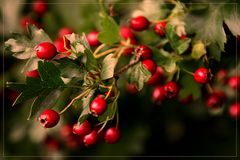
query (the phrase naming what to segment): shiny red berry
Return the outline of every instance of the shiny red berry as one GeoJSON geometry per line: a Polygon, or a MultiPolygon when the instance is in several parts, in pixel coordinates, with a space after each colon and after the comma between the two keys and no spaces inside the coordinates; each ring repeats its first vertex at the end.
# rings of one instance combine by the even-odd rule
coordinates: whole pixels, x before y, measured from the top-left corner
{"type": "Polygon", "coordinates": [[[234,103],[229,107],[229,113],[231,117],[235,119],[235,118],[239,118],[240,116],[240,103],[238,102],[234,103]]]}
{"type": "Polygon", "coordinates": [[[55,56],[57,52],[56,48],[52,43],[48,42],[43,42],[39,44],[38,44],[35,49],[36,50],[36,54],[39,59],[50,60],[54,57],[55,57],[55,56]]]}
{"type": "Polygon", "coordinates": [[[55,111],[51,109],[45,109],[40,115],[38,118],[39,121],[41,125],[45,128],[50,128],[55,126],[59,122],[60,118],[59,114],[55,111]]]}
{"type": "Polygon", "coordinates": [[[84,121],[84,122],[80,124],[81,123],[78,123],[74,124],[73,129],[73,133],[79,135],[80,136],[84,136],[90,133],[91,131],[91,127],[92,129],[90,122],[87,120],[84,121]]]}
{"type": "Polygon", "coordinates": [[[166,98],[165,95],[165,91],[163,86],[157,86],[153,89],[152,94],[152,101],[155,103],[162,103],[165,98],[166,98]]]}
{"type": "Polygon", "coordinates": [[[159,84],[164,75],[164,70],[159,66],[158,66],[155,73],[151,76],[147,82],[148,85],[155,85],[159,84]]]}
{"type": "Polygon", "coordinates": [[[98,136],[96,130],[94,130],[88,134],[84,136],[83,141],[85,146],[89,146],[93,145],[97,142],[98,138],[98,136]]]}
{"type": "Polygon", "coordinates": [[[126,26],[121,26],[119,32],[120,36],[124,39],[127,40],[128,38],[133,39],[135,39],[135,35],[134,34],[130,28],[126,26]]]}
{"type": "Polygon", "coordinates": [[[141,55],[141,59],[143,60],[147,59],[151,59],[152,57],[152,51],[148,46],[144,45],[140,45],[136,48],[136,52],[139,52],[141,55]]]}
{"type": "Polygon", "coordinates": [[[178,96],[179,91],[179,87],[177,83],[173,81],[170,81],[168,82],[164,85],[165,95],[167,98],[171,99],[177,96],[178,96]]]}
{"type": "Polygon", "coordinates": [[[240,90],[240,76],[233,76],[229,78],[228,82],[228,86],[234,89],[240,90]]]}
{"type": "Polygon", "coordinates": [[[204,68],[198,68],[194,73],[194,79],[197,83],[202,84],[203,84],[207,83],[210,79],[210,73],[208,69],[204,68]]]}
{"type": "Polygon", "coordinates": [[[160,36],[165,36],[166,24],[166,22],[164,21],[160,22],[159,22],[155,24],[153,28],[156,34],[160,36]]]}
{"type": "Polygon", "coordinates": [[[40,77],[39,73],[37,69],[34,70],[30,71],[27,71],[25,74],[27,77],[38,78],[40,77]]]}
{"type": "Polygon", "coordinates": [[[133,30],[137,31],[141,31],[145,30],[149,27],[150,23],[146,17],[142,16],[137,16],[139,17],[132,18],[130,21],[130,26],[133,30]]]}
{"type": "Polygon", "coordinates": [[[210,108],[218,108],[222,106],[222,102],[221,98],[217,95],[216,94],[212,94],[208,96],[207,101],[207,106],[210,108]]]}
{"type": "Polygon", "coordinates": [[[127,83],[126,86],[126,91],[131,94],[135,94],[138,93],[138,90],[135,84],[131,84],[127,83]]]}
{"type": "Polygon", "coordinates": [[[47,10],[48,7],[47,6],[46,2],[43,0],[37,0],[33,3],[32,7],[33,11],[39,15],[43,15],[47,10]]]}
{"type": "Polygon", "coordinates": [[[72,34],[73,32],[73,30],[72,29],[67,27],[62,27],[64,28],[60,28],[58,32],[58,37],[61,38],[64,36],[68,34],[72,34]]]}
{"type": "Polygon", "coordinates": [[[100,95],[96,97],[92,100],[92,101],[90,105],[90,109],[91,113],[92,113],[97,116],[102,115],[105,111],[107,108],[107,103],[105,99],[103,97],[105,96],[100,95]]]}
{"type": "Polygon", "coordinates": [[[92,31],[88,33],[87,37],[86,37],[88,42],[91,47],[96,46],[98,46],[100,43],[98,39],[98,36],[99,32],[97,31],[92,31]]]}
{"type": "Polygon", "coordinates": [[[116,127],[111,127],[112,128],[108,128],[106,131],[104,138],[106,143],[110,144],[114,144],[115,143],[119,140],[120,136],[120,132],[118,128],[116,127]]]}
{"type": "Polygon", "coordinates": [[[143,60],[142,63],[145,68],[149,71],[150,71],[152,75],[156,72],[156,69],[157,67],[154,61],[149,59],[145,60],[143,60]]]}

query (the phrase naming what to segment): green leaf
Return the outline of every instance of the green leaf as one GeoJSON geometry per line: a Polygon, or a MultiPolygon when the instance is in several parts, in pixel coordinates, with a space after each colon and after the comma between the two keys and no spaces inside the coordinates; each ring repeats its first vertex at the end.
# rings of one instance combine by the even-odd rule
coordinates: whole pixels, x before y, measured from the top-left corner
{"type": "Polygon", "coordinates": [[[224,7],[224,21],[234,36],[240,35],[240,5],[238,4],[226,4],[224,7]]]}
{"type": "Polygon", "coordinates": [[[84,122],[87,118],[89,114],[90,110],[90,106],[89,108],[90,103],[94,97],[95,89],[91,90],[90,93],[86,96],[88,97],[83,97],[82,100],[82,111],[78,119],[78,121],[80,124],[84,122]]]}
{"type": "Polygon", "coordinates": [[[42,42],[48,42],[52,43],[52,41],[49,36],[45,33],[43,29],[40,29],[33,25],[28,25],[28,28],[29,34],[31,37],[33,45],[35,46],[42,42]]]}
{"type": "Polygon", "coordinates": [[[112,17],[109,16],[105,16],[101,18],[101,22],[102,30],[99,34],[98,36],[98,40],[102,43],[109,44],[113,44],[120,41],[119,31],[119,27],[117,23],[116,23],[112,17]]]}
{"type": "Polygon", "coordinates": [[[44,84],[45,85],[51,88],[56,88],[60,86],[64,86],[65,85],[61,78],[60,74],[60,70],[58,70],[58,68],[51,62],[44,61],[43,63],[43,61],[39,61],[38,64],[38,70],[42,80],[44,84]]]}
{"type": "Polygon", "coordinates": [[[86,67],[88,70],[89,71],[94,69],[98,67],[97,66],[98,64],[96,59],[94,58],[93,53],[89,45],[85,35],[84,32],[81,36],[77,34],[72,33],[71,35],[66,35],[66,38],[70,41],[71,49],[76,56],[75,58],[73,56],[73,59],[76,59],[78,57],[79,57],[84,54],[86,55],[87,59],[84,63],[86,67]]]}
{"type": "Polygon", "coordinates": [[[105,80],[113,77],[114,75],[114,70],[118,62],[118,58],[116,58],[115,59],[114,54],[110,54],[108,55],[103,59],[102,63],[102,67],[100,75],[102,80],[105,80]]]}
{"type": "Polygon", "coordinates": [[[137,89],[140,91],[143,88],[145,81],[146,83],[151,76],[151,73],[143,66],[141,62],[138,62],[138,63],[128,70],[128,72],[129,82],[133,84],[136,84],[137,89]]]}
{"type": "Polygon", "coordinates": [[[56,102],[60,94],[60,91],[58,90],[49,91],[51,90],[46,90],[44,91],[38,96],[33,100],[30,111],[28,118],[28,120],[33,119],[39,116],[39,115],[44,109],[48,108],[52,108],[56,102]]]}
{"type": "Polygon", "coordinates": [[[204,44],[208,45],[212,43],[216,43],[219,48],[223,51],[224,51],[224,43],[226,43],[226,35],[224,31],[223,24],[223,17],[222,8],[226,4],[223,3],[219,4],[209,4],[209,7],[205,11],[200,13],[198,12],[197,14],[192,12],[187,15],[185,19],[187,32],[191,34],[196,33],[194,40],[202,40],[204,44]]]}
{"type": "Polygon", "coordinates": [[[167,24],[166,29],[166,35],[169,40],[169,42],[171,46],[177,54],[182,54],[189,48],[191,40],[192,39],[188,38],[181,40],[177,34],[176,35],[175,27],[169,24],[167,24]]]}
{"type": "Polygon", "coordinates": [[[74,63],[75,62],[67,58],[63,58],[58,60],[57,59],[58,64],[57,66],[61,73],[61,76],[67,78],[71,78],[75,77],[80,78],[82,79],[85,72],[84,68],[81,65],[74,63]]]}
{"type": "Polygon", "coordinates": [[[200,98],[201,96],[201,85],[196,83],[191,75],[185,74],[183,75],[181,75],[180,82],[181,85],[181,89],[179,94],[179,98],[181,99],[185,98],[190,95],[192,95],[193,99],[195,100],[200,98]]]}
{"type": "Polygon", "coordinates": [[[218,44],[212,44],[207,48],[209,55],[209,59],[213,59],[217,61],[220,61],[221,59],[221,52],[220,48],[216,45],[218,44]]]}

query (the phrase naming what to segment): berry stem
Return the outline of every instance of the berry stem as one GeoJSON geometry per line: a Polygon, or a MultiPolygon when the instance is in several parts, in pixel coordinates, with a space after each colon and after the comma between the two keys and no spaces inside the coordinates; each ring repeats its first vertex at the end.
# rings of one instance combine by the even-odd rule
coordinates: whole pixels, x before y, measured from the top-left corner
{"type": "Polygon", "coordinates": [[[105,44],[101,44],[101,45],[97,47],[93,54],[94,55],[95,55],[102,49],[107,45],[105,44]]]}
{"type": "Polygon", "coordinates": [[[119,48],[112,48],[110,49],[109,49],[103,52],[97,54],[93,54],[95,59],[101,58],[101,57],[113,52],[117,50],[119,48]]]}
{"type": "Polygon", "coordinates": [[[91,90],[91,88],[88,88],[82,92],[77,96],[73,99],[72,100],[63,110],[58,113],[61,114],[65,112],[75,101],[88,94],[91,90]]]}
{"type": "Polygon", "coordinates": [[[205,85],[208,93],[211,94],[213,93],[213,89],[211,85],[209,84],[211,83],[208,83],[205,85]]]}
{"type": "Polygon", "coordinates": [[[105,121],[104,122],[104,123],[100,129],[99,129],[97,133],[100,133],[104,128],[109,120],[110,120],[108,116],[107,116],[105,121]]]}
{"type": "Polygon", "coordinates": [[[187,70],[183,68],[180,69],[187,73],[193,76],[194,76],[194,73],[187,70]]]}

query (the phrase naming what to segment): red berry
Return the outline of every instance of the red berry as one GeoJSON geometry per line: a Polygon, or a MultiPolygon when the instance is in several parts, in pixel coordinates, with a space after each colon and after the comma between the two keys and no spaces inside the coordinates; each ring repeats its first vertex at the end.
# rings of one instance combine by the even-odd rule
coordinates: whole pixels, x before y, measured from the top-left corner
{"type": "Polygon", "coordinates": [[[55,46],[58,52],[63,53],[63,56],[64,54],[66,58],[68,56],[72,53],[70,52],[69,52],[66,50],[71,48],[70,45],[70,41],[65,38],[61,37],[63,38],[58,38],[54,43],[55,46]],[[64,39],[65,41],[65,48],[64,45],[64,39]]]}
{"type": "Polygon", "coordinates": [[[179,100],[181,104],[185,104],[183,105],[189,104],[192,100],[193,99],[192,95],[190,95],[186,97],[179,100]]]}
{"type": "Polygon", "coordinates": [[[112,127],[108,129],[107,130],[104,137],[106,143],[110,144],[114,144],[115,143],[119,140],[120,136],[120,132],[118,128],[116,127],[112,127]]]}
{"type": "Polygon", "coordinates": [[[131,84],[127,83],[126,86],[126,91],[131,94],[135,94],[138,93],[138,90],[135,84],[131,84]]]}
{"type": "Polygon", "coordinates": [[[41,125],[45,128],[50,128],[55,126],[59,122],[60,118],[59,114],[55,111],[51,109],[45,109],[40,115],[38,118],[39,121],[41,125]]]}
{"type": "Polygon", "coordinates": [[[227,75],[227,70],[223,69],[220,69],[216,74],[215,76],[218,81],[220,82],[224,82],[225,79],[227,75]]]}
{"type": "Polygon", "coordinates": [[[57,54],[56,48],[52,43],[48,42],[43,42],[39,44],[38,44],[35,49],[36,50],[36,54],[38,58],[46,60],[51,60],[54,56],[55,58],[56,52],[57,54]]]}
{"type": "Polygon", "coordinates": [[[187,38],[188,37],[184,34],[183,34],[179,37],[181,41],[182,40],[183,40],[187,38]]]}
{"type": "Polygon", "coordinates": [[[66,139],[72,135],[73,133],[73,125],[72,124],[68,124],[64,126],[60,129],[60,134],[62,138],[66,139]]]}
{"type": "Polygon", "coordinates": [[[135,35],[134,34],[130,28],[126,26],[121,26],[120,29],[119,33],[122,38],[126,40],[129,38],[131,39],[135,39],[135,35]]]}
{"type": "Polygon", "coordinates": [[[177,96],[179,92],[179,87],[177,83],[173,81],[169,81],[171,82],[168,82],[164,85],[165,95],[167,98],[171,99],[177,96]]]}
{"type": "Polygon", "coordinates": [[[84,136],[83,141],[85,145],[86,146],[90,146],[96,143],[98,138],[98,136],[96,130],[93,130],[92,132],[84,136]]]}
{"type": "Polygon", "coordinates": [[[104,99],[102,95],[98,95],[100,96],[95,97],[91,103],[90,105],[90,109],[93,114],[98,116],[103,114],[107,108],[107,104],[105,99],[104,99]]]}
{"type": "Polygon", "coordinates": [[[43,15],[47,10],[47,5],[45,1],[43,0],[37,0],[33,3],[32,7],[33,11],[38,14],[41,15],[43,15]]]}
{"type": "Polygon", "coordinates": [[[159,66],[158,66],[155,73],[151,76],[147,82],[148,85],[155,85],[159,83],[160,83],[160,82],[164,75],[164,73],[163,69],[159,66]]]}
{"type": "Polygon", "coordinates": [[[62,27],[64,28],[59,29],[58,33],[58,37],[61,38],[66,35],[68,34],[72,34],[73,32],[73,30],[72,29],[67,27],[62,27]]]}
{"type": "Polygon", "coordinates": [[[38,78],[40,77],[39,73],[37,69],[34,70],[30,71],[27,71],[25,74],[27,77],[38,78]]]}
{"type": "Polygon", "coordinates": [[[228,83],[229,87],[233,88],[234,89],[240,90],[240,76],[233,76],[229,78],[228,83]]]}
{"type": "Polygon", "coordinates": [[[26,31],[28,25],[34,25],[38,27],[40,27],[40,24],[35,21],[35,20],[30,17],[22,17],[20,21],[20,24],[23,30],[26,31]]]}
{"type": "Polygon", "coordinates": [[[132,18],[130,21],[130,26],[133,30],[137,31],[141,31],[145,30],[149,27],[150,23],[146,17],[142,16],[137,16],[139,17],[132,18]]]}
{"type": "Polygon", "coordinates": [[[152,101],[155,103],[161,103],[165,98],[165,91],[163,86],[157,86],[153,89],[152,96],[152,101]]]}
{"type": "Polygon", "coordinates": [[[141,56],[142,61],[143,60],[147,59],[151,59],[152,57],[152,50],[148,47],[145,45],[140,45],[136,48],[136,52],[140,52],[141,56]]]}
{"type": "Polygon", "coordinates": [[[212,94],[208,96],[210,97],[207,98],[207,106],[210,108],[218,108],[222,106],[222,102],[221,97],[220,97],[216,94],[212,94]]]}
{"type": "Polygon", "coordinates": [[[76,135],[72,134],[68,137],[67,138],[67,139],[65,140],[67,147],[71,149],[75,149],[79,147],[79,145],[81,145],[83,141],[83,137],[76,135]]]}
{"type": "Polygon", "coordinates": [[[134,48],[127,48],[123,51],[123,55],[130,56],[133,54],[134,50],[134,48]]]}
{"type": "Polygon", "coordinates": [[[84,136],[90,133],[91,131],[91,127],[92,129],[90,122],[86,120],[81,124],[79,123],[74,124],[73,129],[73,133],[79,135],[80,136],[84,136]]]}
{"type": "Polygon", "coordinates": [[[88,42],[91,47],[93,46],[97,46],[101,43],[98,41],[98,33],[100,32],[96,31],[92,31],[88,33],[87,37],[86,37],[88,42]]]}
{"type": "Polygon", "coordinates": [[[166,25],[166,21],[161,21],[163,22],[159,22],[155,24],[153,30],[154,28],[155,33],[159,35],[160,36],[165,36],[166,25]]]}
{"type": "Polygon", "coordinates": [[[60,148],[60,142],[56,139],[53,138],[49,136],[47,136],[44,141],[45,146],[46,144],[47,149],[53,151],[61,149],[60,148]]]}
{"type": "Polygon", "coordinates": [[[219,97],[220,97],[222,101],[225,101],[227,98],[225,93],[223,92],[225,91],[219,90],[214,90],[212,94],[214,94],[219,97]]]}
{"type": "Polygon", "coordinates": [[[210,79],[210,73],[208,69],[204,68],[198,68],[194,73],[194,79],[197,83],[202,84],[203,84],[207,83],[210,79]]]}
{"type": "Polygon", "coordinates": [[[149,71],[150,71],[152,75],[156,72],[156,69],[157,67],[154,61],[149,59],[145,60],[143,60],[142,63],[145,68],[149,71]]]}
{"type": "Polygon", "coordinates": [[[235,119],[235,118],[239,118],[240,116],[240,112],[239,114],[240,108],[240,103],[238,102],[237,102],[233,104],[229,107],[229,113],[231,117],[235,119]]]}

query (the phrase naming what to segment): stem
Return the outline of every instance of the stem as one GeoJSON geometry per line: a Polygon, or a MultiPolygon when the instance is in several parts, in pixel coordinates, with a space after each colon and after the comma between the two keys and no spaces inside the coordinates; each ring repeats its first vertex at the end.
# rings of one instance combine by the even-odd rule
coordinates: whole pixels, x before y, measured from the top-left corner
{"type": "Polygon", "coordinates": [[[183,68],[180,69],[187,73],[193,76],[194,76],[194,73],[187,70],[183,68]]]}
{"type": "Polygon", "coordinates": [[[98,131],[97,133],[100,133],[104,128],[109,120],[110,120],[108,116],[107,116],[106,120],[105,120],[103,125],[102,126],[98,131]]]}
{"type": "Polygon", "coordinates": [[[114,75],[114,77],[117,77],[121,74],[126,71],[133,66],[139,62],[141,55],[142,54],[138,53],[136,54],[136,58],[131,62],[127,65],[118,70],[114,75]]]}
{"type": "Polygon", "coordinates": [[[116,129],[119,125],[119,117],[118,110],[117,108],[116,115],[116,129]]]}
{"type": "Polygon", "coordinates": [[[109,49],[105,51],[98,54],[96,54],[95,53],[94,58],[97,59],[108,54],[117,50],[117,48],[112,48],[110,49],[109,49]]]}
{"type": "Polygon", "coordinates": [[[105,44],[101,44],[101,45],[97,47],[93,54],[94,55],[95,55],[102,49],[106,46],[105,44]]]}
{"type": "Polygon", "coordinates": [[[211,94],[213,93],[213,89],[211,85],[209,84],[211,83],[207,83],[206,86],[207,91],[210,95],[211,94]]]}
{"type": "Polygon", "coordinates": [[[76,97],[73,99],[72,100],[63,110],[58,113],[61,114],[65,112],[75,101],[89,93],[91,90],[91,88],[89,88],[87,89],[80,94],[76,97]]]}

